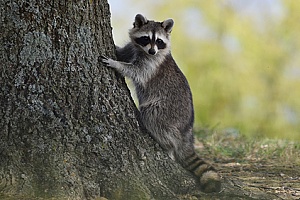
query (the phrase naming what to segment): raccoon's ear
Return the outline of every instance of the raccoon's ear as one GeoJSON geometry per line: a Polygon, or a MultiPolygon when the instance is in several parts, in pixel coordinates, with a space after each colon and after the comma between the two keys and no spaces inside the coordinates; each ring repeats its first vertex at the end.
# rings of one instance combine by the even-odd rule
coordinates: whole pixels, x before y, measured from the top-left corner
{"type": "Polygon", "coordinates": [[[167,33],[171,33],[173,25],[174,25],[174,21],[172,19],[168,19],[162,22],[162,26],[165,30],[167,33]]]}
{"type": "Polygon", "coordinates": [[[137,27],[139,28],[148,22],[148,21],[143,15],[139,14],[138,13],[135,17],[135,20],[133,24],[134,28],[137,27]]]}

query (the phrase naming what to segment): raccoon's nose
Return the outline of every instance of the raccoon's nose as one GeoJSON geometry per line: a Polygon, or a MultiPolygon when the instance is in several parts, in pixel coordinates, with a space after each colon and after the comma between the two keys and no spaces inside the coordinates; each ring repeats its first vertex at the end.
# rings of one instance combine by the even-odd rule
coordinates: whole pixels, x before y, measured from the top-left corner
{"type": "Polygon", "coordinates": [[[153,48],[149,49],[148,53],[152,55],[155,55],[156,52],[155,49],[151,49],[153,48]]]}

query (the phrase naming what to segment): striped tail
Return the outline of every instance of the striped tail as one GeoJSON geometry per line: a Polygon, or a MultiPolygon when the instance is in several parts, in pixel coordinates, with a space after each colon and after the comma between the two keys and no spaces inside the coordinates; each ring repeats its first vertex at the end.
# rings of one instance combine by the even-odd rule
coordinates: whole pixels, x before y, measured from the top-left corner
{"type": "Polygon", "coordinates": [[[184,168],[190,171],[195,175],[200,178],[200,182],[201,190],[204,192],[208,193],[215,192],[219,192],[221,189],[221,179],[219,175],[213,167],[204,161],[194,152],[190,155],[190,156],[185,159],[184,164],[184,168]]]}

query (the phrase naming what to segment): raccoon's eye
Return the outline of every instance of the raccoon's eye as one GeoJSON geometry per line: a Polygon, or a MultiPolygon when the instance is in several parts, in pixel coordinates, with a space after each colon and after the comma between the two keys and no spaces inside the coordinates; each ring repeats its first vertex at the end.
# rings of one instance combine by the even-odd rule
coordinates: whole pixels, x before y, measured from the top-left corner
{"type": "Polygon", "coordinates": [[[158,39],[156,40],[156,44],[158,48],[158,49],[162,49],[166,48],[166,44],[162,41],[164,40],[158,39]]]}
{"type": "Polygon", "coordinates": [[[149,44],[150,42],[150,38],[147,36],[143,36],[139,38],[136,38],[135,40],[137,43],[138,44],[142,46],[145,46],[149,44]]]}
{"type": "Polygon", "coordinates": [[[146,42],[150,42],[150,38],[146,36],[144,36],[140,38],[142,41],[146,42]]]}
{"type": "Polygon", "coordinates": [[[160,39],[157,39],[156,42],[158,44],[162,44],[164,42],[160,39]]]}

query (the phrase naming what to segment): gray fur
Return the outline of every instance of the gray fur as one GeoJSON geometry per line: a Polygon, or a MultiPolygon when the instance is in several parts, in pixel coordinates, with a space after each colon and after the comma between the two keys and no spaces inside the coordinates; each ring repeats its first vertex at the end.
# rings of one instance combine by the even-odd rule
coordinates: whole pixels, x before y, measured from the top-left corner
{"type": "Polygon", "coordinates": [[[160,22],[149,21],[139,13],[135,18],[134,26],[129,33],[131,40],[125,47],[121,48],[117,47],[117,57],[118,61],[102,56],[102,62],[115,69],[123,75],[132,79],[135,87],[139,103],[140,116],[144,126],[149,131],[151,135],[168,153],[173,158],[177,161],[184,167],[200,177],[200,183],[204,191],[209,192],[218,191],[220,188],[220,177],[211,166],[198,157],[195,153],[193,144],[194,140],[193,135],[194,111],[191,91],[188,83],[185,77],[176,64],[171,54],[169,35],[172,29],[174,22],[170,19],[160,22]],[[156,55],[150,55],[147,49],[152,48],[156,45],[154,39],[144,47],[135,42],[137,37],[144,37],[155,37],[164,39],[165,49],[157,49],[156,55]],[[204,179],[202,174],[206,174],[204,179]]]}
{"type": "Polygon", "coordinates": [[[143,15],[139,14],[137,14],[135,18],[135,22],[133,23],[134,27],[140,28],[142,26],[148,22],[148,21],[143,15]]]}
{"type": "Polygon", "coordinates": [[[167,33],[171,33],[173,25],[174,25],[174,23],[172,19],[168,19],[164,21],[163,20],[162,25],[167,33]]]}

